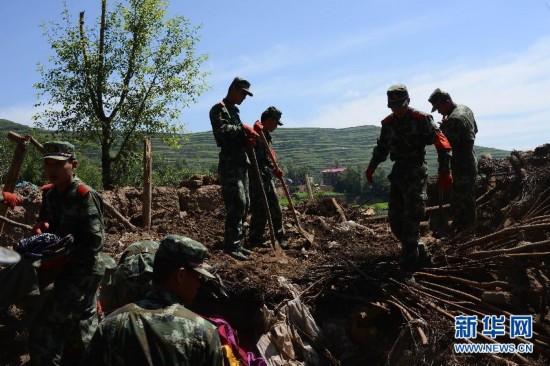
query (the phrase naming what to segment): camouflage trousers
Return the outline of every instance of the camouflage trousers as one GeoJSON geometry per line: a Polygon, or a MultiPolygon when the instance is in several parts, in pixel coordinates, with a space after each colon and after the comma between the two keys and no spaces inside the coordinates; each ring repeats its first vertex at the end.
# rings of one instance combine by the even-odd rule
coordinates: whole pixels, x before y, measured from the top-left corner
{"type": "Polygon", "coordinates": [[[222,159],[219,164],[219,172],[220,182],[222,186],[222,196],[226,211],[224,238],[226,248],[231,249],[240,246],[243,238],[243,227],[250,204],[248,173],[248,165],[230,164],[222,159]]]}
{"type": "Polygon", "coordinates": [[[475,185],[476,175],[475,170],[472,172],[465,172],[453,171],[453,180],[450,205],[451,205],[452,223],[453,229],[458,230],[471,225],[475,224],[477,218],[475,198],[475,185]]]}
{"type": "Polygon", "coordinates": [[[38,274],[34,265],[35,259],[23,258],[19,262],[8,267],[0,271],[0,306],[6,306],[19,303],[24,297],[34,297],[38,298],[40,294],[38,274]]]}
{"type": "Polygon", "coordinates": [[[98,324],[97,311],[97,292],[102,276],[94,273],[90,266],[82,266],[66,264],[56,277],[41,309],[30,331],[29,351],[32,365],[70,365],[78,363],[98,324]]]}
{"type": "Polygon", "coordinates": [[[404,248],[416,248],[419,241],[419,229],[420,221],[424,218],[427,196],[426,192],[427,182],[427,170],[425,167],[412,169],[395,169],[395,166],[389,177],[391,183],[388,207],[388,216],[390,225],[392,232],[402,244],[404,248]]]}
{"type": "MultiPolygon", "coordinates": [[[[250,235],[250,242],[261,242],[268,219],[266,208],[264,206],[264,199],[259,180],[257,179],[256,174],[250,173],[250,199],[253,203],[250,208],[251,214],[250,235]]],[[[284,238],[285,230],[284,232],[282,211],[276,191],[274,183],[271,178],[270,174],[264,174],[261,179],[268,203],[269,207],[269,212],[273,226],[275,237],[279,241],[284,238]]]]}

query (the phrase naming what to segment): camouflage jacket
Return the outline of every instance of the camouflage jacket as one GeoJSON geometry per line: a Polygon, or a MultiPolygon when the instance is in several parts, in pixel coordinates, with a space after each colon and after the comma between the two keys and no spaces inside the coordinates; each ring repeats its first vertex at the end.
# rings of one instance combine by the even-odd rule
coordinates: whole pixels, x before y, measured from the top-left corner
{"type": "Polygon", "coordinates": [[[72,233],[74,240],[74,249],[71,253],[68,262],[73,267],[86,267],[93,266],[95,272],[102,275],[103,266],[98,263],[98,253],[102,250],[105,237],[104,233],[103,204],[101,196],[94,190],[77,179],[61,192],[57,191],[53,185],[49,184],[43,187],[43,198],[37,221],[45,221],[49,223],[49,227],[46,231],[62,237],[72,233]]]}
{"type": "Polygon", "coordinates": [[[452,150],[451,168],[453,172],[462,171],[471,171],[475,174],[477,170],[477,163],[474,148],[475,136],[478,131],[476,122],[472,110],[468,107],[464,105],[456,105],[450,115],[441,122],[441,129],[451,144],[452,150]]]}
{"type": "MultiPolygon", "coordinates": [[[[269,152],[266,148],[260,137],[256,137],[256,144],[254,148],[255,153],[258,164],[259,169],[263,180],[272,180],[272,172],[273,166],[269,157],[269,152]]],[[[271,145],[272,141],[272,137],[269,131],[264,129],[263,133],[269,145],[271,145]]]]}
{"type": "Polygon", "coordinates": [[[217,144],[221,149],[220,156],[220,160],[224,159],[241,165],[250,163],[246,154],[246,134],[243,129],[239,114],[239,109],[234,105],[228,104],[225,99],[223,101],[213,106],[210,111],[210,119],[215,140],[217,144]]]}
{"type": "Polygon", "coordinates": [[[121,257],[114,273],[110,291],[113,297],[110,304],[111,309],[117,308],[135,301],[142,299],[152,288],[152,284],[154,257],[160,243],[149,240],[143,240],[131,244],[124,252],[121,257]]]}
{"type": "Polygon", "coordinates": [[[374,147],[370,164],[371,166],[376,167],[382,162],[386,160],[389,154],[391,160],[396,162],[394,169],[420,168],[426,164],[425,159],[425,149],[426,145],[435,144],[438,153],[439,171],[444,172],[449,172],[449,164],[451,156],[450,148],[448,142],[435,123],[431,115],[409,108],[408,112],[402,120],[398,119],[393,113],[386,117],[382,122],[382,129],[376,146],[374,147]]]}
{"type": "Polygon", "coordinates": [[[117,310],[110,315],[100,324],[89,345],[82,365],[92,365],[96,366],[107,365],[111,366],[126,365],[144,365],[217,366],[223,364],[220,340],[215,326],[210,322],[179,304],[176,296],[168,292],[159,290],[151,290],[144,299],[127,305],[117,310]]]}

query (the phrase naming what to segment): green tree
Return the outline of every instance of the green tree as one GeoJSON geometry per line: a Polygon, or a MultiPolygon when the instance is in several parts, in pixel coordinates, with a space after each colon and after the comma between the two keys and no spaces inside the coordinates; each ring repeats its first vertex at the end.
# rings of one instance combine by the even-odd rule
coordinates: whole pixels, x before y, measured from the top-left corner
{"type": "MultiPolygon", "coordinates": [[[[164,133],[173,137],[184,130],[177,122],[181,112],[197,99],[208,87],[205,80],[207,74],[199,69],[208,56],[197,53],[195,47],[200,38],[198,34],[199,27],[195,27],[183,16],[165,19],[168,0],[123,0],[115,2],[112,11],[107,11],[107,0],[101,0],[101,13],[97,22],[89,28],[85,27],[84,12],[80,13],[79,21],[74,23],[65,4],[63,14],[64,26],[52,21],[43,25],[44,33],[54,52],[47,65],[39,65],[42,81],[34,85],[39,91],[39,101],[36,106],[44,110],[33,117],[39,126],[57,130],[60,134],[70,136],[71,132],[76,132],[80,139],[98,144],[101,148],[101,160],[103,187],[108,190],[117,184],[117,179],[124,177],[115,169],[126,166],[125,160],[132,160],[145,135],[164,133]]],[[[167,138],[174,144],[176,139],[167,138]]]]}
{"type": "Polygon", "coordinates": [[[363,192],[369,195],[373,201],[384,201],[388,199],[390,190],[390,182],[387,176],[387,171],[380,165],[376,170],[373,176],[373,183],[368,183],[364,177],[362,178],[364,183],[363,187],[363,192]]]}
{"type": "Polygon", "coordinates": [[[301,164],[295,165],[292,160],[285,160],[280,161],[280,166],[284,173],[285,177],[290,179],[296,183],[305,183],[305,175],[308,174],[310,175],[311,170],[311,166],[301,164]]]}
{"type": "Polygon", "coordinates": [[[387,200],[389,194],[390,186],[386,171],[383,167],[379,167],[375,172],[373,178],[373,183],[368,183],[364,176],[364,168],[360,166],[350,167],[340,174],[334,187],[334,191],[348,194],[366,197],[369,197],[369,200],[376,201],[387,200]]]}
{"type": "Polygon", "coordinates": [[[9,141],[4,135],[0,139],[0,182],[4,183],[7,177],[10,167],[13,156],[14,144],[9,141]]]}
{"type": "Polygon", "coordinates": [[[362,178],[363,169],[358,166],[348,168],[340,174],[334,188],[336,192],[340,192],[357,195],[361,194],[363,189],[362,184],[363,176],[362,178]]]}

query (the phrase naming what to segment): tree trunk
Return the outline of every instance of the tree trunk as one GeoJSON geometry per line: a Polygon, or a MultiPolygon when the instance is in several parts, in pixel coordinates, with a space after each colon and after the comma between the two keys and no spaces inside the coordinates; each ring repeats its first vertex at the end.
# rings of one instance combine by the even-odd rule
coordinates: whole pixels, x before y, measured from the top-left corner
{"type": "Polygon", "coordinates": [[[113,161],[110,156],[110,143],[109,145],[110,133],[104,130],[101,149],[102,178],[103,189],[108,190],[115,188],[114,182],[114,178],[112,168],[112,163],[113,161]]]}
{"type": "Polygon", "coordinates": [[[109,151],[107,148],[107,152],[106,154],[102,148],[102,177],[103,189],[108,190],[113,189],[114,187],[114,181],[112,173],[111,160],[109,155],[109,151]]]}
{"type": "Polygon", "coordinates": [[[144,173],[143,188],[142,211],[143,227],[149,230],[151,227],[151,212],[152,190],[152,149],[151,140],[148,136],[144,140],[144,150],[143,169],[144,173]]]}

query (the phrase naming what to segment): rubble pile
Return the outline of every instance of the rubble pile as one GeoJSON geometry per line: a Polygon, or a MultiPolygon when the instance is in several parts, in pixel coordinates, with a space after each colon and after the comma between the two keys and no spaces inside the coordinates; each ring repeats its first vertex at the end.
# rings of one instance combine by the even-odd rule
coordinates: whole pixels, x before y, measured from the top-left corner
{"type": "MultiPolygon", "coordinates": [[[[255,248],[250,261],[238,262],[223,252],[223,234],[225,213],[219,186],[210,178],[192,177],[179,188],[154,187],[152,198],[152,224],[149,230],[141,228],[141,189],[129,187],[103,192],[104,199],[138,228],[132,232],[110,215],[106,215],[107,238],[105,252],[117,259],[125,248],[134,241],[147,238],[157,240],[168,234],[185,235],[202,242],[209,248],[209,262],[218,280],[203,283],[193,309],[205,315],[220,314],[238,331],[241,342],[249,348],[257,344],[266,352],[278,344],[273,328],[274,324],[289,332],[284,348],[278,349],[280,362],[271,365],[363,365],[376,364],[407,365],[443,364],[448,365],[546,365],[550,360],[549,290],[550,280],[550,145],[543,145],[533,151],[512,153],[508,159],[480,158],[478,187],[478,223],[469,231],[436,239],[425,222],[422,226],[423,240],[430,248],[437,266],[418,270],[413,280],[402,275],[397,265],[400,247],[383,217],[374,220],[363,213],[365,209],[337,200],[345,219],[330,198],[295,204],[304,229],[316,236],[311,247],[296,228],[288,207],[283,209],[290,248],[281,257],[271,248],[255,248]],[[533,338],[492,338],[481,333],[484,315],[533,315],[533,338]],[[453,343],[485,343],[533,343],[533,354],[458,354],[453,351],[453,343]],[[478,315],[477,339],[455,340],[455,316],[478,315]]],[[[0,359],[16,364],[24,351],[25,329],[14,331],[0,331],[0,359]]],[[[7,227],[9,243],[29,234],[20,229],[12,230],[7,227]]],[[[11,218],[29,223],[25,208],[17,208],[11,218]]],[[[19,309],[12,309],[5,314],[20,318],[19,309]]],[[[506,322],[506,335],[511,330],[506,322]]]]}

